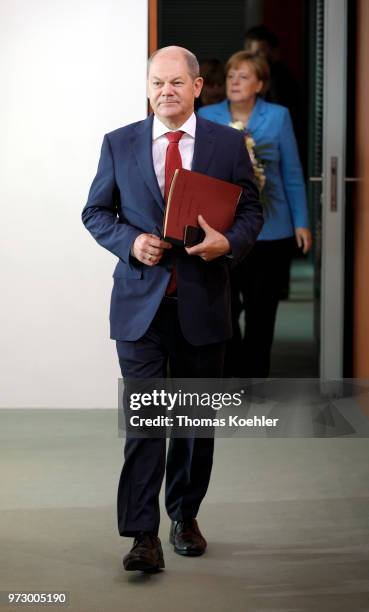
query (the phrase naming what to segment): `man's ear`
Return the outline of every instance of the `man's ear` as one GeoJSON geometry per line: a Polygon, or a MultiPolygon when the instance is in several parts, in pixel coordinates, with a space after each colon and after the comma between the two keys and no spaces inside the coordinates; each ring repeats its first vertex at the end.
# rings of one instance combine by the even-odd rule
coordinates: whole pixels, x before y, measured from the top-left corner
{"type": "Polygon", "coordinates": [[[203,85],[204,82],[202,77],[196,77],[194,81],[194,97],[197,98],[200,96],[203,85]]]}

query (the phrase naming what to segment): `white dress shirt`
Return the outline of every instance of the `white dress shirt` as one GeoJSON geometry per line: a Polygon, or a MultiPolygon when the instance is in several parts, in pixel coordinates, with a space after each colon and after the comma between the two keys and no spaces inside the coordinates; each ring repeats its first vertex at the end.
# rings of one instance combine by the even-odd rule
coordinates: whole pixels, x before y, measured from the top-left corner
{"type": "Polygon", "coordinates": [[[165,164],[166,152],[169,142],[164,134],[170,131],[183,131],[184,133],[179,143],[179,149],[182,160],[182,166],[184,169],[191,170],[194,151],[196,124],[196,117],[194,112],[183,125],[174,130],[170,130],[154,115],[152,134],[152,152],[154,169],[162,195],[164,198],[165,175],[165,164]]]}

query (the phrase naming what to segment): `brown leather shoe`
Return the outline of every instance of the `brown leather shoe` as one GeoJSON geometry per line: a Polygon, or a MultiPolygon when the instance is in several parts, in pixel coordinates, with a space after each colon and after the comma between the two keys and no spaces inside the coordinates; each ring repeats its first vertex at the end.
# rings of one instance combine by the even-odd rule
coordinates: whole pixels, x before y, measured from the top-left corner
{"type": "Polygon", "coordinates": [[[198,527],[197,521],[194,519],[190,519],[182,522],[172,521],[171,526],[169,540],[174,546],[174,551],[178,554],[188,556],[200,556],[205,552],[207,544],[198,527]]]}
{"type": "Polygon", "coordinates": [[[142,532],[134,539],[134,544],[131,550],[123,559],[123,565],[126,571],[134,571],[136,570],[148,573],[154,573],[165,567],[160,539],[151,533],[142,532]]]}

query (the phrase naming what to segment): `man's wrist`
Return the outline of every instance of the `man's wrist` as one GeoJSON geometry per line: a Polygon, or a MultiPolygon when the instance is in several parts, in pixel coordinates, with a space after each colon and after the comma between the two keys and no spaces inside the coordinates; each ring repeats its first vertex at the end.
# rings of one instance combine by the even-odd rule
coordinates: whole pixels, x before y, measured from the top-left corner
{"type": "Polygon", "coordinates": [[[143,234],[139,234],[137,235],[136,235],[131,245],[130,250],[130,254],[133,258],[137,259],[134,249],[137,238],[143,234]]]}
{"type": "Polygon", "coordinates": [[[227,256],[231,254],[231,246],[229,241],[223,234],[224,242],[224,250],[223,255],[227,256]]]}

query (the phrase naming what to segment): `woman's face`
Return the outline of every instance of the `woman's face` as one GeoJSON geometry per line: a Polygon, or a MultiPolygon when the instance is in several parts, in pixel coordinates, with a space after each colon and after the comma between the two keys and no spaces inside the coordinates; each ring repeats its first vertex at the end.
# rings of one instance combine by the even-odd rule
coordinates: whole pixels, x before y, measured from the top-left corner
{"type": "Polygon", "coordinates": [[[247,61],[243,61],[236,68],[232,68],[228,71],[226,79],[226,88],[227,98],[232,102],[246,102],[255,97],[261,90],[263,86],[263,82],[257,78],[253,65],[247,61]]]}

